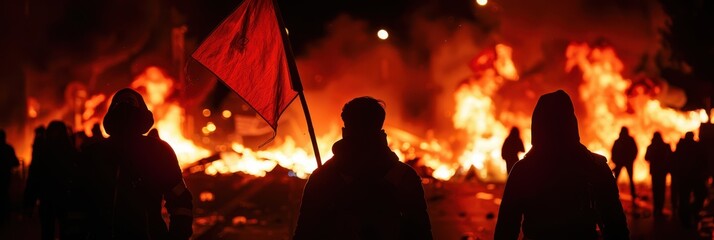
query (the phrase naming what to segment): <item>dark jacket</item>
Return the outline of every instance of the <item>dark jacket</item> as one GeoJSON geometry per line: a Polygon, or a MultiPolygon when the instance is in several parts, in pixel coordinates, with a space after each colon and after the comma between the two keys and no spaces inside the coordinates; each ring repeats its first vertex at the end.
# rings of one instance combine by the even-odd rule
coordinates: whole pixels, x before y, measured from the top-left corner
{"type": "Polygon", "coordinates": [[[89,212],[92,216],[91,235],[93,239],[188,239],[192,233],[192,197],[184,183],[175,153],[167,143],[158,139],[141,135],[149,130],[153,122],[151,114],[138,93],[125,89],[117,93],[104,120],[105,129],[110,134],[109,138],[86,147],[83,157],[84,172],[86,172],[87,203],[90,207],[89,212]],[[162,217],[162,200],[166,201],[165,206],[170,216],[170,224],[168,228],[162,217]]]}
{"type": "Polygon", "coordinates": [[[620,165],[632,165],[636,159],[638,151],[636,143],[634,139],[626,132],[620,134],[619,138],[614,142],[612,150],[612,160],[615,164],[620,165]]]}
{"type": "Polygon", "coordinates": [[[305,187],[297,227],[293,239],[432,239],[431,230],[421,179],[411,167],[399,161],[397,157],[387,146],[385,134],[371,138],[361,138],[343,139],[334,144],[333,149],[335,156],[318,169],[314,171],[305,187]]]}
{"type": "Polygon", "coordinates": [[[605,239],[628,239],[629,235],[615,180],[605,158],[591,152],[580,144],[576,118],[568,95],[561,91],[541,96],[534,111],[532,123],[533,147],[524,158],[513,167],[507,181],[499,211],[494,239],[517,239],[522,226],[523,235],[529,239],[597,239],[596,224],[599,223],[605,239]]]}
{"type": "Polygon", "coordinates": [[[645,160],[650,163],[650,174],[655,175],[665,175],[670,171],[671,165],[670,160],[672,153],[670,145],[664,142],[661,138],[657,139],[653,139],[652,143],[648,147],[645,156],[645,160]]]}

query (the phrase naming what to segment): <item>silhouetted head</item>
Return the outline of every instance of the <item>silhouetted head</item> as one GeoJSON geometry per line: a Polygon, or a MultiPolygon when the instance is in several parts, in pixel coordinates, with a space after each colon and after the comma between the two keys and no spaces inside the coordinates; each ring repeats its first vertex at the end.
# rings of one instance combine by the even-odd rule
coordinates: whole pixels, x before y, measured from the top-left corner
{"type": "Polygon", "coordinates": [[[512,127],[511,129],[508,137],[512,137],[510,138],[516,137],[520,138],[520,133],[519,128],[515,127],[512,127]]]}
{"type": "Polygon", "coordinates": [[[68,142],[70,138],[69,132],[67,127],[65,123],[64,122],[55,120],[55,121],[50,122],[47,128],[46,133],[46,139],[49,141],[59,143],[63,143],[66,141],[68,142]]]}
{"type": "Polygon", "coordinates": [[[141,95],[137,92],[126,87],[125,89],[119,90],[114,96],[108,111],[103,120],[105,130],[110,136],[119,135],[140,135],[146,133],[150,129],[154,122],[153,115],[148,109],[141,95]]]}
{"type": "Polygon", "coordinates": [[[0,129],[0,144],[2,143],[6,143],[6,134],[4,130],[2,129],[0,129]]]}
{"type": "Polygon", "coordinates": [[[689,140],[694,140],[694,133],[690,131],[691,132],[686,132],[685,137],[684,135],[684,139],[689,140]]]}
{"type": "Polygon", "coordinates": [[[377,132],[381,132],[385,117],[384,102],[367,96],[359,97],[352,100],[345,104],[342,110],[341,117],[344,123],[343,134],[351,135],[372,134],[377,132]]]}
{"type": "Polygon", "coordinates": [[[652,143],[662,143],[664,142],[662,136],[660,132],[655,132],[653,135],[652,139],[652,143]]]}
{"type": "Polygon", "coordinates": [[[558,146],[574,144],[579,144],[579,135],[577,119],[574,113],[573,105],[568,94],[562,90],[558,90],[541,96],[538,101],[534,110],[532,118],[532,143],[534,147],[553,146],[558,146]]]}
{"type": "Polygon", "coordinates": [[[626,137],[629,136],[629,130],[628,128],[623,126],[621,129],[619,136],[622,138],[622,137],[626,137]]]}
{"type": "Polygon", "coordinates": [[[92,134],[92,137],[96,138],[100,137],[103,137],[102,134],[101,128],[99,123],[95,123],[92,128],[91,130],[92,134]]]}

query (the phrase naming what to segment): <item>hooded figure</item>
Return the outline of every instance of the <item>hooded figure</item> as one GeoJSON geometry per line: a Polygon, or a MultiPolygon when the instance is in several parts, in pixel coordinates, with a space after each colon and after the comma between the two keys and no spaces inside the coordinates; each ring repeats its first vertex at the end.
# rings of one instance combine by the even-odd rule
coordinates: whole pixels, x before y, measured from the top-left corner
{"type": "Polygon", "coordinates": [[[523,159],[517,162],[511,171],[504,192],[495,231],[495,239],[517,239],[522,228],[523,236],[528,239],[598,239],[596,224],[601,229],[604,239],[629,239],[629,234],[614,177],[604,157],[591,152],[579,142],[578,126],[571,100],[564,91],[561,90],[541,96],[534,110],[532,118],[532,148],[523,159]]]}
{"type": "Polygon", "coordinates": [[[651,143],[647,148],[645,156],[645,160],[649,162],[650,166],[650,171],[652,184],[653,200],[654,205],[653,210],[653,214],[658,217],[663,215],[662,210],[664,206],[665,190],[666,176],[670,168],[670,158],[672,153],[670,145],[664,142],[660,133],[655,131],[651,143]]]}
{"type": "Polygon", "coordinates": [[[153,124],[153,117],[140,94],[130,89],[122,89],[115,94],[103,122],[106,131],[110,137],[89,146],[84,153],[86,167],[88,190],[87,196],[92,218],[91,238],[96,239],[188,239],[192,234],[192,197],[184,183],[175,153],[167,143],[157,138],[144,136],[153,124]],[[170,217],[170,224],[168,228],[162,217],[162,204],[163,200],[170,217]]]}
{"type": "Polygon", "coordinates": [[[675,189],[674,191],[678,197],[677,202],[677,210],[681,223],[685,227],[692,227],[693,218],[698,217],[698,214],[702,207],[707,194],[706,177],[706,159],[704,150],[700,143],[695,141],[693,132],[687,132],[684,138],[679,141],[673,155],[674,169],[673,180],[675,189]],[[690,198],[693,193],[694,199],[690,198]]]}
{"type": "Polygon", "coordinates": [[[501,154],[502,158],[506,161],[507,167],[507,173],[509,173],[512,168],[518,160],[518,153],[525,151],[523,143],[520,137],[519,129],[517,127],[513,127],[510,132],[508,136],[505,140],[503,144],[501,154]]]}
{"type": "Polygon", "coordinates": [[[344,106],[341,116],[344,122],[343,138],[333,145],[334,157],[312,173],[305,187],[297,227],[293,239],[432,239],[430,224],[420,178],[412,168],[398,160],[397,156],[388,147],[385,132],[381,129],[385,118],[385,111],[380,101],[370,97],[361,97],[352,100],[344,106]]]}
{"type": "Polygon", "coordinates": [[[630,192],[632,196],[633,205],[635,204],[636,196],[635,184],[633,180],[633,176],[634,174],[633,170],[634,162],[637,156],[638,150],[636,143],[633,137],[629,136],[629,131],[627,127],[622,127],[620,132],[619,137],[614,143],[612,149],[612,160],[616,167],[613,169],[614,175],[617,180],[623,167],[627,170],[630,183],[630,192]]]}

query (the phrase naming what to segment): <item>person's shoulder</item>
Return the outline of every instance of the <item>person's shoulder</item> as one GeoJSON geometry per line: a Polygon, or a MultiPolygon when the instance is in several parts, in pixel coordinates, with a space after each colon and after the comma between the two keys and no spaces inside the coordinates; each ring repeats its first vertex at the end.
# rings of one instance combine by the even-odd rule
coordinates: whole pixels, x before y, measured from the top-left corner
{"type": "Polygon", "coordinates": [[[327,176],[335,174],[337,170],[336,161],[334,161],[334,156],[333,158],[328,160],[323,163],[323,165],[314,170],[310,175],[309,179],[318,179],[323,178],[327,176]]]}
{"type": "Polygon", "coordinates": [[[411,186],[416,184],[421,185],[422,180],[414,168],[407,164],[400,161],[396,161],[394,165],[388,170],[384,177],[386,180],[395,186],[400,186],[404,184],[411,186]]]}

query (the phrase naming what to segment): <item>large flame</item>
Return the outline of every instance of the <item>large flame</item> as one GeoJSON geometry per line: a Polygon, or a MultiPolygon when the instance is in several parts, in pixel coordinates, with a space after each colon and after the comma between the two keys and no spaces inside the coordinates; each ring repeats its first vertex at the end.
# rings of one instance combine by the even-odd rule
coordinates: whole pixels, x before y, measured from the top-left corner
{"type": "Polygon", "coordinates": [[[634,94],[627,95],[626,90],[632,87],[632,81],[623,77],[621,73],[625,67],[612,47],[592,47],[584,43],[572,43],[566,50],[567,61],[566,66],[566,71],[571,71],[576,67],[582,71],[583,78],[579,88],[579,93],[587,115],[580,123],[582,131],[581,138],[584,144],[592,150],[609,157],[613,142],[617,139],[621,127],[628,127],[630,133],[635,139],[639,149],[634,168],[635,172],[634,177],[635,181],[645,181],[648,177],[648,164],[643,160],[646,149],[655,131],[660,131],[665,141],[673,145],[688,131],[697,131],[702,121],[701,114],[707,112],[703,110],[697,111],[681,112],[662,107],[659,101],[650,97],[639,90],[630,91],[634,94]]]}
{"type": "Polygon", "coordinates": [[[518,74],[511,58],[512,49],[506,45],[498,44],[493,51],[486,50],[471,63],[476,75],[465,82],[461,84],[454,95],[456,103],[456,110],[452,120],[456,129],[464,130],[466,134],[466,146],[464,152],[457,158],[462,170],[469,170],[473,165],[480,179],[495,180],[504,180],[506,176],[505,164],[501,158],[501,147],[509,132],[509,126],[496,117],[496,107],[493,97],[502,86],[506,80],[518,80],[518,74]]]}
{"type": "MultiPolygon", "coordinates": [[[[527,151],[530,147],[530,116],[501,109],[497,106],[498,93],[507,81],[518,81],[519,75],[511,57],[512,49],[505,45],[499,44],[478,54],[470,64],[474,74],[459,85],[453,95],[455,102],[455,111],[451,120],[458,133],[454,134],[464,149],[452,149],[453,145],[435,137],[433,132],[427,133],[425,137],[417,136],[397,126],[386,127],[389,145],[402,161],[415,162],[430,169],[429,174],[436,179],[448,180],[473,168],[480,179],[488,181],[502,181],[506,179],[505,163],[501,158],[501,146],[511,127],[519,127],[527,151]]],[[[571,44],[566,51],[567,62],[565,68],[567,72],[577,69],[583,74],[578,90],[579,102],[575,98],[573,103],[582,105],[583,116],[579,116],[582,142],[590,149],[609,157],[612,144],[618,135],[621,126],[628,126],[640,149],[635,168],[635,181],[644,181],[648,176],[646,163],[643,159],[644,152],[654,131],[660,131],[666,141],[674,145],[686,131],[696,131],[702,122],[714,121],[714,117],[704,110],[683,112],[663,107],[656,98],[657,93],[633,84],[621,75],[624,65],[611,47],[592,47],[586,44],[571,44]]],[[[278,166],[289,169],[294,176],[305,178],[317,168],[310,143],[298,142],[290,136],[278,139],[264,150],[250,149],[237,142],[221,144],[228,147],[201,146],[185,135],[193,130],[185,129],[186,112],[176,99],[172,99],[174,81],[157,67],[149,67],[132,82],[131,87],[142,93],[155,117],[160,137],[172,146],[182,167],[192,167],[198,160],[216,157],[209,163],[202,163],[207,174],[224,174],[238,172],[259,176],[263,176],[278,166]]],[[[339,124],[334,120],[327,134],[317,137],[322,147],[319,151],[325,161],[332,156],[329,145],[340,138],[339,124]]],[[[85,104],[84,121],[96,121],[95,110],[106,98],[100,94],[89,98],[85,104]]],[[[204,129],[212,133],[218,129],[210,122],[204,129]]],[[[89,124],[84,123],[84,128],[89,130],[89,124]]],[[[30,114],[36,107],[32,105],[30,109],[30,114]]]]}

